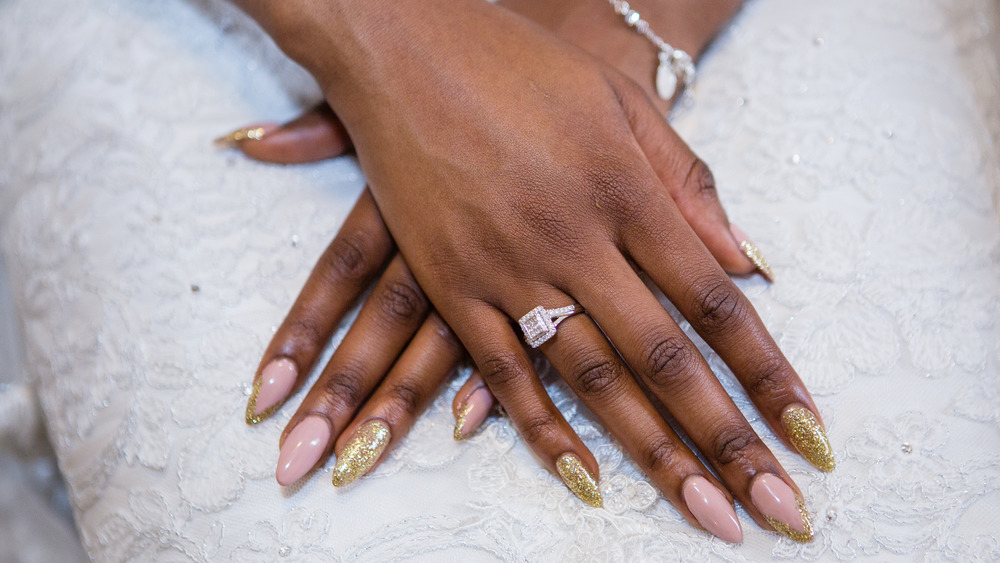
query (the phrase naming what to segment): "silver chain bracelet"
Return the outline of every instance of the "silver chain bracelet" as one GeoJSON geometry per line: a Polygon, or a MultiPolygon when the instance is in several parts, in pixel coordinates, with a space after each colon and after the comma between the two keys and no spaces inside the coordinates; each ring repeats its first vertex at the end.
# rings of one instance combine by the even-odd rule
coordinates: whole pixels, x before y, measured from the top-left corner
{"type": "Polygon", "coordinates": [[[672,99],[677,90],[679,80],[686,89],[693,82],[696,72],[696,68],[691,56],[684,51],[673,47],[652,31],[648,22],[642,19],[639,13],[631,8],[628,2],[620,0],[609,0],[615,11],[623,17],[626,24],[651,41],[659,50],[658,58],[659,62],[656,74],[655,84],[658,95],[665,100],[672,99]]]}

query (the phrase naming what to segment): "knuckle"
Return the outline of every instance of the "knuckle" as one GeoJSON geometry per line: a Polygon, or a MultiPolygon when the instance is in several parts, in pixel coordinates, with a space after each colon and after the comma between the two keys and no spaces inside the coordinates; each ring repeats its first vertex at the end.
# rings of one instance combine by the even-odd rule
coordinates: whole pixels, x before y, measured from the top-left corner
{"type": "Polygon", "coordinates": [[[389,402],[396,409],[411,416],[415,414],[421,405],[423,395],[419,387],[409,382],[400,382],[390,386],[386,393],[389,402]]]}
{"type": "Polygon", "coordinates": [[[770,359],[765,361],[762,365],[749,376],[747,383],[748,392],[753,395],[762,396],[773,396],[778,394],[785,390],[787,379],[785,375],[784,362],[777,359],[770,359]]]}
{"type": "Polygon", "coordinates": [[[696,322],[701,331],[710,335],[722,333],[730,330],[745,319],[748,311],[748,305],[742,293],[727,279],[720,279],[703,286],[696,296],[696,322]]]}
{"type": "Polygon", "coordinates": [[[376,266],[369,259],[364,237],[357,233],[346,234],[342,233],[335,237],[323,256],[325,269],[330,277],[336,280],[364,280],[376,266]]]}
{"type": "Polygon", "coordinates": [[[290,340],[300,343],[317,343],[324,339],[321,329],[313,319],[308,317],[300,317],[290,321],[288,328],[290,337],[290,340]]]}
{"type": "Polygon", "coordinates": [[[491,357],[485,361],[481,367],[481,375],[486,382],[492,387],[497,386],[505,386],[514,382],[526,374],[526,370],[519,359],[512,354],[504,354],[491,357]]]}
{"type": "Polygon", "coordinates": [[[619,386],[622,374],[615,361],[605,356],[600,356],[585,360],[578,366],[573,379],[580,394],[584,396],[597,397],[606,397],[610,393],[614,393],[619,386]]]}
{"type": "Polygon", "coordinates": [[[538,197],[528,197],[523,200],[517,201],[514,205],[524,224],[539,239],[562,249],[572,249],[579,246],[579,239],[570,225],[565,209],[548,204],[540,206],[538,197]]]}
{"type": "Polygon", "coordinates": [[[604,158],[595,162],[595,166],[584,172],[586,183],[590,188],[595,200],[595,206],[616,217],[628,224],[632,224],[642,216],[649,200],[641,187],[641,183],[634,173],[630,172],[628,166],[616,159],[604,158]]]}
{"type": "Polygon", "coordinates": [[[559,425],[554,415],[548,412],[544,412],[533,416],[526,420],[524,424],[520,425],[522,435],[525,441],[529,444],[536,444],[544,440],[549,437],[556,436],[559,432],[559,425]]]}
{"type": "Polygon", "coordinates": [[[383,287],[377,298],[383,312],[392,319],[398,321],[410,321],[416,319],[425,310],[426,300],[421,290],[410,280],[394,280],[383,287]]]}
{"type": "Polygon", "coordinates": [[[363,372],[356,368],[345,366],[333,373],[323,384],[324,398],[331,405],[340,405],[352,411],[363,401],[367,393],[364,384],[365,378],[363,372]]]}
{"type": "Polygon", "coordinates": [[[691,376],[692,352],[682,337],[671,335],[656,340],[648,349],[645,366],[647,374],[653,384],[663,390],[676,390],[684,386],[691,376]]]}
{"type": "Polygon", "coordinates": [[[439,315],[432,313],[427,322],[430,322],[435,338],[435,345],[447,350],[453,354],[460,355],[464,352],[464,347],[452,330],[443,320],[439,315]]]}
{"type": "Polygon", "coordinates": [[[676,462],[679,447],[676,441],[665,435],[657,435],[646,443],[641,450],[642,459],[645,465],[646,470],[651,473],[667,470],[673,467],[676,462]]]}
{"type": "Polygon", "coordinates": [[[688,194],[695,196],[714,200],[718,200],[716,184],[713,174],[708,166],[699,158],[695,156],[689,168],[683,184],[683,191],[688,194]]]}
{"type": "Polygon", "coordinates": [[[761,443],[759,438],[750,427],[740,424],[734,424],[723,428],[724,429],[715,436],[712,453],[720,466],[726,466],[752,459],[752,453],[761,443]]]}

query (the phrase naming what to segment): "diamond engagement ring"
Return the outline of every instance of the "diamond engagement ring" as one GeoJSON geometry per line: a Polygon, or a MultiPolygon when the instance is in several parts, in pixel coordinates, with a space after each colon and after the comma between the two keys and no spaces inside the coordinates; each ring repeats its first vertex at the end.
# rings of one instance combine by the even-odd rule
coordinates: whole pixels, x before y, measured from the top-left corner
{"type": "Polygon", "coordinates": [[[570,316],[584,311],[583,306],[575,305],[554,309],[546,309],[541,306],[534,308],[520,319],[519,323],[527,343],[533,348],[537,348],[555,335],[557,326],[564,320],[570,316]]]}

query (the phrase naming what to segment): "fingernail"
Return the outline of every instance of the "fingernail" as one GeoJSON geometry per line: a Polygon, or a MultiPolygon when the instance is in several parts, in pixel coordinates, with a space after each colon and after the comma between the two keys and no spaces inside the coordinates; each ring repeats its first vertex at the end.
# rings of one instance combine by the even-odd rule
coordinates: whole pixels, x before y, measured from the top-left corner
{"type": "Polygon", "coordinates": [[[781,422],[786,433],[791,441],[802,455],[812,464],[823,471],[830,472],[836,467],[831,446],[828,438],[816,417],[810,410],[800,405],[794,405],[789,407],[782,413],[781,422]]]}
{"type": "Polygon", "coordinates": [[[709,481],[700,475],[693,475],[686,479],[682,488],[682,495],[685,503],[700,524],[712,534],[728,542],[735,543],[740,543],[743,538],[741,526],[733,508],[723,493],[709,481]]]}
{"type": "Polygon", "coordinates": [[[486,387],[479,387],[469,395],[460,409],[454,430],[454,439],[459,441],[471,437],[487,418],[493,405],[493,397],[486,387]]]}
{"type": "Polygon", "coordinates": [[[775,475],[765,473],[755,477],[751,486],[751,500],[767,521],[778,532],[798,542],[808,542],[812,540],[814,532],[811,519],[803,503],[783,480],[775,475]]]}
{"type": "Polygon", "coordinates": [[[266,127],[249,127],[239,129],[215,139],[213,142],[218,148],[231,148],[236,146],[244,141],[262,140],[267,133],[266,127]]]}
{"type": "Polygon", "coordinates": [[[297,368],[294,362],[286,358],[281,358],[270,362],[261,372],[261,376],[254,384],[253,391],[248,401],[246,412],[246,424],[257,424],[272,415],[286,398],[293,387],[297,378],[297,368]]]}
{"type": "Polygon", "coordinates": [[[586,468],[578,457],[570,453],[566,453],[557,459],[557,470],[564,483],[579,498],[591,506],[599,508],[603,508],[603,499],[596,481],[586,468]]]}
{"type": "Polygon", "coordinates": [[[351,483],[371,469],[387,446],[391,438],[390,430],[386,423],[380,420],[372,420],[358,428],[354,436],[338,457],[333,473],[332,482],[335,487],[341,487],[351,483]]]}
{"type": "Polygon", "coordinates": [[[730,229],[732,234],[738,242],[740,249],[743,253],[755,266],[760,273],[769,281],[773,281],[773,272],[765,259],[759,249],[740,228],[733,224],[730,224],[730,229]]]}
{"type": "Polygon", "coordinates": [[[320,416],[313,415],[305,418],[288,434],[280,451],[276,475],[277,482],[283,486],[293,483],[310,471],[316,464],[328,446],[331,433],[329,423],[320,416]]]}

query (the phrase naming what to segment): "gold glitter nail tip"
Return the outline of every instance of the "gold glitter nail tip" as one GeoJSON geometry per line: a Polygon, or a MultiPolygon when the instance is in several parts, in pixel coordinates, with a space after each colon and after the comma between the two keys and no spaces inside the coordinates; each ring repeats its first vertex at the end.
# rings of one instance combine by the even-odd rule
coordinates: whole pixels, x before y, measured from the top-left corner
{"type": "Polygon", "coordinates": [[[761,274],[770,281],[773,281],[773,272],[757,246],[748,240],[743,240],[740,244],[740,249],[744,254],[756,267],[761,274]]]}
{"type": "Polygon", "coordinates": [[[266,135],[266,130],[262,127],[257,127],[253,128],[242,128],[220,137],[213,141],[216,146],[222,148],[230,148],[235,146],[244,141],[251,140],[261,140],[266,135]]]}
{"type": "Polygon", "coordinates": [[[557,469],[560,476],[568,488],[583,501],[592,506],[599,508],[603,508],[603,499],[596,481],[588,471],[578,457],[570,453],[562,455],[557,461],[557,469]]]}
{"type": "Polygon", "coordinates": [[[453,433],[454,440],[459,441],[465,440],[471,437],[471,434],[467,436],[464,432],[467,416],[473,410],[473,405],[467,404],[462,407],[456,422],[453,433]]]}
{"type": "Polygon", "coordinates": [[[341,487],[349,484],[369,471],[378,460],[390,441],[391,437],[390,430],[386,423],[380,420],[373,420],[366,423],[357,429],[354,436],[338,457],[337,462],[333,470],[332,482],[335,487],[341,487]]]}
{"type": "Polygon", "coordinates": [[[810,516],[802,500],[796,497],[797,506],[801,519],[802,526],[805,531],[799,531],[769,516],[764,515],[765,520],[779,533],[799,543],[808,543],[812,541],[814,537],[814,527],[810,516]]]}
{"type": "Polygon", "coordinates": [[[262,379],[258,377],[254,384],[253,389],[248,401],[245,413],[245,422],[249,425],[256,425],[270,417],[281,405],[276,404],[260,413],[256,413],[256,405],[262,384],[262,379]]]}
{"type": "Polygon", "coordinates": [[[788,437],[798,450],[808,461],[819,469],[828,472],[835,468],[835,462],[832,449],[828,438],[816,417],[809,409],[801,406],[793,406],[786,409],[781,416],[781,423],[788,437]]]}

